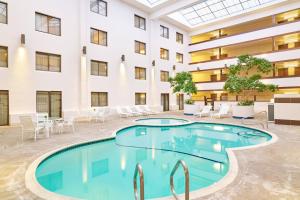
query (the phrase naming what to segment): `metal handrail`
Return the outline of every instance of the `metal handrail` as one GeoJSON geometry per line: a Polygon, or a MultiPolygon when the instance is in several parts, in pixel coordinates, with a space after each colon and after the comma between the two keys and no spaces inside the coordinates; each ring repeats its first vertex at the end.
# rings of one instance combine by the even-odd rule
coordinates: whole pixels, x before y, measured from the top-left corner
{"type": "Polygon", "coordinates": [[[174,175],[177,170],[181,164],[184,170],[185,180],[185,200],[189,200],[189,172],[188,168],[186,164],[183,160],[178,160],[172,171],[170,175],[170,188],[172,193],[175,198],[176,199],[178,200],[178,197],[174,188],[174,175]]]}
{"type": "MultiPolygon", "coordinates": [[[[263,129],[267,128],[268,130],[268,121],[265,121],[265,124],[263,122],[259,122],[255,123],[261,125],[263,129]],[[266,126],[264,125],[266,124],[266,126]]],[[[253,115],[248,117],[251,117],[256,118],[254,117],[262,113],[267,114],[267,112],[266,111],[263,111],[256,113],[253,115]]],[[[242,118],[242,124],[247,125],[252,125],[254,124],[249,124],[245,123],[245,119],[247,118],[242,118]]]]}
{"type": "Polygon", "coordinates": [[[139,200],[144,200],[144,175],[142,167],[138,162],[135,168],[133,184],[134,184],[134,192],[135,200],[141,199],[139,200]],[[139,173],[140,187],[140,198],[137,197],[139,197],[138,193],[137,184],[137,176],[139,173]]]}

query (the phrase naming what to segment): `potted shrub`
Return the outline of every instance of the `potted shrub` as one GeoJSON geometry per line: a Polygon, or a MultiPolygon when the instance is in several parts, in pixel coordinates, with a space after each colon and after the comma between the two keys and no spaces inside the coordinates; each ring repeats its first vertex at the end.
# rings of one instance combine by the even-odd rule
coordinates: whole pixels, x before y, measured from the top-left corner
{"type": "Polygon", "coordinates": [[[184,109],[184,114],[191,115],[192,115],[198,111],[199,106],[194,104],[194,102],[191,98],[191,95],[197,93],[197,89],[195,85],[192,80],[192,76],[191,73],[187,72],[180,72],[182,73],[177,73],[175,77],[173,78],[169,78],[169,81],[171,85],[171,88],[173,88],[173,93],[177,93],[186,94],[189,98],[185,100],[184,109]]]}
{"type": "Polygon", "coordinates": [[[241,98],[236,106],[234,106],[232,110],[233,113],[233,117],[238,118],[251,118],[254,114],[254,96],[258,93],[269,91],[274,92],[277,88],[277,86],[272,84],[264,84],[261,80],[263,74],[269,73],[274,69],[271,63],[265,59],[261,58],[257,58],[249,55],[243,55],[238,57],[238,61],[236,65],[231,65],[229,68],[228,78],[225,83],[224,90],[230,92],[228,93],[239,95],[241,98]]]}

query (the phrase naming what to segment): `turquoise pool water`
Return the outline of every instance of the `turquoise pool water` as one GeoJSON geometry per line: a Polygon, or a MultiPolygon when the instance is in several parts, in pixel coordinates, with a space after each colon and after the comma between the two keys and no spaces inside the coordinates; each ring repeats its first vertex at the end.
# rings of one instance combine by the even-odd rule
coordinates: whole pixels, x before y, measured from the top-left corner
{"type": "MultiPolygon", "coordinates": [[[[197,190],[211,185],[224,177],[228,171],[229,166],[226,148],[254,145],[266,142],[271,139],[270,135],[259,131],[241,127],[228,125],[199,123],[187,124],[189,125],[160,127],[158,126],[152,127],[140,125],[126,128],[118,132],[117,137],[114,139],[87,144],[64,150],[49,157],[40,164],[36,171],[36,176],[39,183],[48,190],[60,194],[83,199],[98,200],[130,200],[134,199],[133,190],[133,174],[136,163],[140,163],[143,167],[145,179],[145,198],[149,199],[162,197],[171,195],[169,187],[169,175],[176,162],[180,159],[184,160],[189,168],[190,176],[190,187],[191,191],[197,190]]],[[[175,188],[178,193],[183,193],[184,189],[184,176],[181,168],[176,175],[174,180],[175,188]]]]}
{"type": "Polygon", "coordinates": [[[135,121],[142,125],[178,125],[185,124],[189,122],[188,120],[172,118],[147,118],[143,119],[139,119],[135,121]]]}

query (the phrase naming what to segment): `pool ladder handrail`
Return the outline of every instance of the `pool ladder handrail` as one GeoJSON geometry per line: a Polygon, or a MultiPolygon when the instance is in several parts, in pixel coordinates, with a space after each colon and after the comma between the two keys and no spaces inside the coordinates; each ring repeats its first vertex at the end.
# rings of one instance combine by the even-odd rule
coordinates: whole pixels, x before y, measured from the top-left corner
{"type": "Polygon", "coordinates": [[[182,166],[184,170],[185,180],[185,200],[189,200],[189,179],[190,181],[189,174],[189,170],[186,164],[183,160],[178,160],[172,171],[170,175],[170,188],[172,193],[176,200],[178,200],[179,199],[176,193],[174,186],[174,176],[178,169],[180,165],[182,166]]]}
{"type": "Polygon", "coordinates": [[[135,168],[134,177],[134,192],[135,200],[141,199],[139,200],[144,200],[144,175],[142,167],[139,163],[137,163],[135,168]],[[140,198],[139,198],[137,186],[137,177],[139,174],[140,186],[140,198]]]}

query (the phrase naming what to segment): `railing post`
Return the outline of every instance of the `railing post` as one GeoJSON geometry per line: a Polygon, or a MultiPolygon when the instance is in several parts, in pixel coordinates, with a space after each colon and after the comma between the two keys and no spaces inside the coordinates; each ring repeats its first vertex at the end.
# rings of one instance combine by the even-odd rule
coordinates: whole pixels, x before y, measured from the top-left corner
{"type": "Polygon", "coordinates": [[[177,170],[181,164],[184,170],[185,180],[185,200],[189,200],[189,172],[188,168],[186,164],[183,160],[178,160],[172,171],[170,175],[170,188],[172,193],[176,200],[177,199],[178,199],[174,186],[174,175],[177,170]]]}
{"type": "Polygon", "coordinates": [[[144,176],[142,167],[138,162],[135,168],[134,177],[133,185],[134,183],[134,192],[135,200],[144,200],[144,176]],[[138,196],[137,181],[137,175],[139,175],[140,185],[140,195],[139,195],[138,196]],[[138,197],[140,196],[140,198],[138,197]]]}

